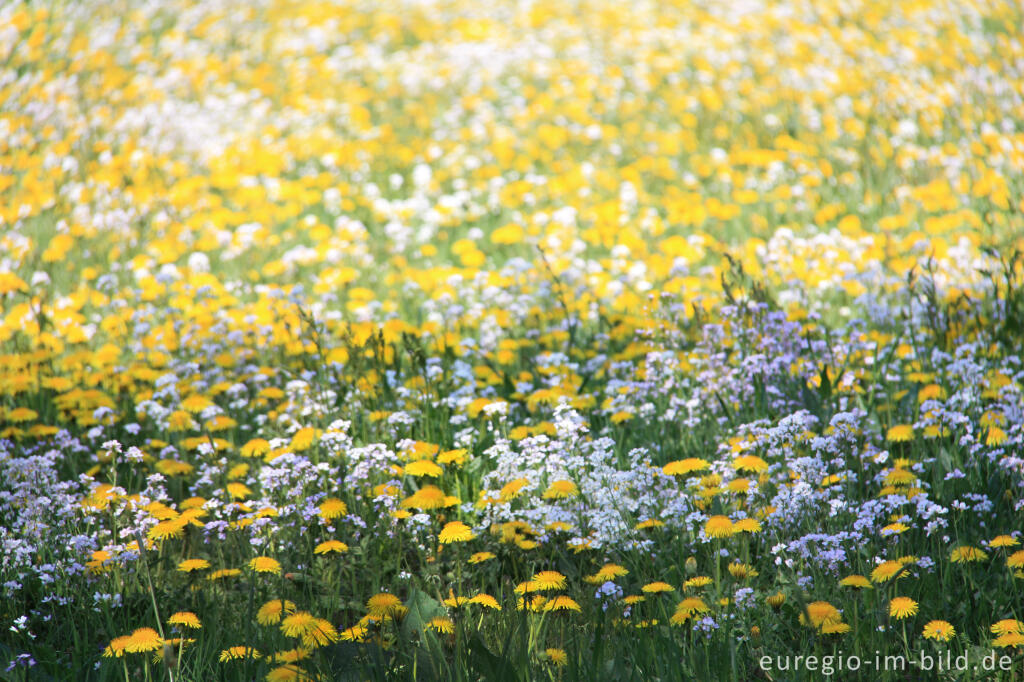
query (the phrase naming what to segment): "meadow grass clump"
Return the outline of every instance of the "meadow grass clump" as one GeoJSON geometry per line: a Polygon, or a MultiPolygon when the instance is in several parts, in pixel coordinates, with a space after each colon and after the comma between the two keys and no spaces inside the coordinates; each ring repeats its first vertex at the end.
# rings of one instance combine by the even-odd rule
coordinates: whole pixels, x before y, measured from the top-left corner
{"type": "Polygon", "coordinates": [[[0,11],[0,680],[281,680],[1024,679],[1024,200],[1024,60],[1017,3],[747,3],[742,13],[728,3],[387,3],[256,0],[234,7],[184,0],[11,4],[0,11]]]}

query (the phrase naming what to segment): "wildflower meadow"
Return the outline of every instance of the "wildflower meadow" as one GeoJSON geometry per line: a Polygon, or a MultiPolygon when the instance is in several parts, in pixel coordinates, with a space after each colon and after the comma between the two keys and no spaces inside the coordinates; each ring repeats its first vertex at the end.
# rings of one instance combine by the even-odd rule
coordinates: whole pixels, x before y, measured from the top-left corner
{"type": "Polygon", "coordinates": [[[1014,0],[394,0],[7,0],[0,3],[0,681],[423,680],[1024,680],[1024,6],[1014,0]]]}

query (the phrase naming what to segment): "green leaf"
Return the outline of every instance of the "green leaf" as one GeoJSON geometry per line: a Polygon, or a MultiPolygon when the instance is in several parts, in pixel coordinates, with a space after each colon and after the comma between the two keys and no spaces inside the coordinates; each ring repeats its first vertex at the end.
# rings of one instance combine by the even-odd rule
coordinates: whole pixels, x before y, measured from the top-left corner
{"type": "Polygon", "coordinates": [[[947,473],[953,469],[953,461],[950,451],[945,447],[941,447],[938,452],[937,461],[940,469],[943,474],[947,473]]]}
{"type": "Polygon", "coordinates": [[[360,659],[362,654],[372,654],[372,659],[381,659],[382,650],[374,644],[358,644],[354,642],[339,642],[320,649],[325,660],[324,671],[330,674],[330,679],[344,682],[361,680],[365,677],[366,667],[360,659]]]}
{"type": "Polygon", "coordinates": [[[426,624],[433,618],[445,616],[447,612],[443,604],[417,588],[413,588],[404,605],[408,610],[402,621],[401,628],[403,636],[410,639],[422,632],[426,624]]]}
{"type": "Polygon", "coordinates": [[[832,384],[829,376],[828,367],[823,365],[819,373],[820,380],[819,393],[823,402],[827,402],[831,398],[832,392],[832,384]]]}
{"type": "Polygon", "coordinates": [[[469,661],[481,679],[498,682],[516,682],[518,678],[516,671],[518,666],[505,657],[494,654],[486,645],[478,634],[474,633],[467,644],[470,654],[469,661]]]}

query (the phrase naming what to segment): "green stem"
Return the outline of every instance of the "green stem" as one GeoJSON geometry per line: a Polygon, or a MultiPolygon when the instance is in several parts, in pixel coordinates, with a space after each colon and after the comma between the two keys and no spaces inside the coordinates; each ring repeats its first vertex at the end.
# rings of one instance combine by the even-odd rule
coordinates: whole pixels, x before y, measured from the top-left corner
{"type": "MultiPolygon", "coordinates": [[[[136,538],[139,546],[140,558],[145,569],[145,574],[148,590],[157,624],[157,628],[162,642],[166,640],[158,607],[149,566],[146,546],[144,537],[140,531],[136,531],[136,538]]],[[[174,682],[174,676],[173,671],[168,665],[168,673],[170,682],[174,682]]],[[[149,665],[147,659],[146,664],[146,679],[149,680],[149,665]]]]}

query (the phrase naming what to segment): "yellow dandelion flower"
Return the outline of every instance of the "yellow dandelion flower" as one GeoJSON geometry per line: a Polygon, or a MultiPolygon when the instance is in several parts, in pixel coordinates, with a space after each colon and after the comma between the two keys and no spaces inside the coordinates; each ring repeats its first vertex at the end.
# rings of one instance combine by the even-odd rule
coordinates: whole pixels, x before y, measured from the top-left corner
{"type": "Polygon", "coordinates": [[[579,491],[575,483],[569,480],[562,479],[552,482],[543,495],[543,499],[559,499],[576,496],[579,491]]]}
{"type": "Polygon", "coordinates": [[[769,466],[767,462],[760,457],[755,455],[743,455],[735,458],[732,462],[732,466],[738,471],[748,471],[758,473],[767,470],[769,466]]]}
{"type": "Polygon", "coordinates": [[[186,475],[190,473],[194,470],[194,466],[186,462],[169,459],[162,459],[157,462],[155,466],[158,471],[168,477],[186,475]]]}
{"type": "Polygon", "coordinates": [[[739,520],[734,523],[734,532],[745,532],[754,533],[759,532],[763,529],[761,523],[755,519],[747,517],[739,520]]]}
{"type": "Polygon", "coordinates": [[[870,576],[873,583],[881,583],[901,575],[907,570],[906,565],[898,561],[889,560],[877,565],[872,571],[870,576]]]}
{"type": "Polygon", "coordinates": [[[490,552],[485,551],[475,553],[467,559],[467,562],[471,564],[476,564],[496,558],[496,555],[490,552]]]}
{"type": "Polygon", "coordinates": [[[547,658],[551,663],[557,666],[563,666],[567,664],[568,658],[567,654],[564,650],[557,648],[548,648],[544,650],[547,658]]]}
{"type": "Polygon", "coordinates": [[[758,576],[760,574],[751,565],[736,562],[729,565],[728,568],[729,573],[735,578],[741,580],[758,576]]]}
{"type": "Polygon", "coordinates": [[[605,565],[594,574],[585,577],[584,580],[589,583],[596,584],[600,584],[628,574],[629,572],[625,567],[610,563],[605,565]]]}
{"type": "Polygon", "coordinates": [[[453,634],[455,629],[455,625],[453,621],[448,618],[442,617],[434,617],[425,626],[425,628],[443,634],[453,634]]]}
{"type": "Polygon", "coordinates": [[[214,581],[225,578],[236,577],[240,575],[242,571],[239,569],[231,568],[229,569],[221,569],[211,573],[207,576],[207,580],[214,581]]]}
{"type": "Polygon", "coordinates": [[[451,608],[457,608],[469,602],[469,598],[462,596],[457,596],[450,590],[450,596],[442,601],[443,604],[451,608]]]}
{"type": "Polygon", "coordinates": [[[153,651],[161,649],[163,645],[163,641],[156,630],[146,627],[133,630],[125,647],[125,651],[132,653],[137,653],[153,651]]]}
{"type": "Polygon", "coordinates": [[[305,611],[297,611],[284,618],[281,622],[280,628],[285,635],[289,637],[304,637],[317,627],[317,618],[310,613],[305,611]]]}
{"type": "Polygon", "coordinates": [[[91,552],[91,559],[85,563],[90,573],[97,574],[103,573],[112,570],[113,566],[111,562],[112,556],[111,552],[103,550],[91,552]]]}
{"type": "Polygon", "coordinates": [[[233,428],[239,425],[237,421],[226,415],[219,415],[203,423],[203,428],[212,432],[225,431],[233,428]]]}
{"type": "Polygon", "coordinates": [[[495,598],[489,594],[481,593],[469,599],[468,603],[474,604],[495,610],[501,610],[501,607],[495,598]]]}
{"type": "Polygon", "coordinates": [[[185,410],[176,410],[168,416],[168,429],[173,432],[186,431],[198,425],[196,425],[190,413],[185,410]]]}
{"type": "Polygon", "coordinates": [[[172,625],[176,625],[193,629],[200,629],[201,625],[200,621],[194,612],[176,612],[168,619],[168,623],[172,625]]]}
{"type": "Polygon", "coordinates": [[[194,497],[187,498],[179,504],[179,508],[183,510],[199,509],[208,502],[205,498],[196,496],[194,497]]]}
{"type": "Polygon", "coordinates": [[[257,612],[256,616],[258,624],[266,626],[278,624],[281,620],[283,614],[289,614],[294,613],[296,607],[295,603],[289,600],[280,599],[276,599],[267,602],[262,605],[257,612]]]}
{"type": "Polygon", "coordinates": [[[204,559],[188,559],[180,562],[177,567],[178,571],[187,573],[208,568],[211,566],[210,562],[204,559]]]}
{"type": "Polygon", "coordinates": [[[662,521],[655,519],[647,519],[638,523],[633,527],[637,530],[643,530],[649,528],[662,527],[665,525],[662,521]]]}
{"type": "Polygon", "coordinates": [[[164,661],[164,654],[169,650],[173,651],[175,649],[181,647],[182,649],[186,646],[193,644],[196,640],[192,638],[175,637],[164,640],[162,650],[154,651],[152,655],[152,663],[158,664],[164,661]]]}
{"type": "Polygon", "coordinates": [[[932,620],[924,626],[922,634],[924,638],[939,641],[949,641],[955,634],[955,630],[952,624],[944,620],[932,620]]]}
{"type": "Polygon", "coordinates": [[[252,490],[244,484],[236,481],[227,484],[225,488],[232,498],[236,500],[242,500],[252,495],[252,490]]]}
{"type": "Polygon", "coordinates": [[[1024,634],[1024,622],[1013,619],[1004,619],[994,624],[990,627],[990,631],[994,634],[999,635],[1010,633],[1024,634]]]}
{"type": "Polygon", "coordinates": [[[641,589],[642,592],[650,594],[655,593],[668,592],[674,590],[671,584],[659,581],[655,581],[644,585],[641,589]]]}
{"type": "Polygon", "coordinates": [[[985,439],[985,445],[993,447],[1002,445],[1008,441],[1009,437],[1005,430],[997,426],[993,426],[988,429],[985,439]]]}
{"type": "Polygon", "coordinates": [[[442,508],[458,504],[458,500],[446,495],[439,487],[432,485],[426,485],[421,488],[402,502],[402,507],[409,507],[425,511],[442,508]]]}
{"type": "Polygon", "coordinates": [[[319,505],[319,510],[321,518],[325,520],[331,520],[347,514],[347,506],[345,502],[336,498],[329,498],[319,505]]]}
{"type": "Polygon", "coordinates": [[[169,507],[158,501],[154,501],[144,507],[144,509],[154,517],[160,520],[171,520],[176,518],[180,515],[177,511],[169,507]]]}
{"type": "Polygon", "coordinates": [[[840,622],[832,622],[830,623],[824,623],[821,627],[822,634],[843,634],[848,633],[851,629],[849,624],[840,622]]]}
{"type": "Polygon", "coordinates": [[[302,667],[292,664],[286,664],[274,668],[269,671],[265,678],[266,682],[312,682],[318,678],[311,675],[302,667]]]}
{"type": "Polygon", "coordinates": [[[913,426],[909,424],[899,424],[889,428],[886,435],[886,440],[890,442],[906,442],[912,440],[914,436],[913,426]]]}
{"type": "Polygon", "coordinates": [[[471,540],[475,537],[472,531],[467,525],[460,521],[453,521],[446,524],[439,534],[438,539],[441,544],[448,544],[456,542],[465,542],[471,540]]]}
{"type": "Polygon", "coordinates": [[[206,397],[198,394],[194,394],[184,399],[181,403],[181,407],[187,411],[197,415],[213,405],[213,401],[206,397]]]}
{"type": "MultiPolygon", "coordinates": [[[[841,622],[841,615],[837,608],[827,601],[816,601],[806,605],[806,620],[814,627],[820,629],[823,625],[841,622]]],[[[804,614],[801,614],[801,619],[804,620],[804,614]]]]}
{"type": "Polygon", "coordinates": [[[320,618],[313,618],[313,624],[302,636],[302,642],[304,646],[312,648],[323,646],[336,641],[339,639],[339,634],[333,625],[327,620],[320,618]]]}
{"type": "Polygon", "coordinates": [[[785,593],[780,592],[767,596],[765,600],[768,605],[774,609],[778,609],[785,603],[786,599],[785,593]]]}
{"type": "Polygon", "coordinates": [[[709,585],[713,582],[712,578],[705,576],[695,576],[688,579],[683,583],[683,588],[686,590],[695,589],[709,585]]]}
{"type": "Polygon", "coordinates": [[[238,463],[230,468],[227,474],[230,479],[234,480],[243,478],[247,475],[251,468],[248,463],[238,463]]]}
{"type": "Polygon", "coordinates": [[[294,433],[291,440],[290,445],[294,452],[302,452],[311,448],[320,434],[319,430],[313,427],[304,427],[294,433]]]}
{"type": "Polygon", "coordinates": [[[989,541],[989,547],[996,548],[1018,546],[1021,542],[1016,538],[1009,535],[1000,535],[989,541]]]}
{"type": "Polygon", "coordinates": [[[293,649],[277,652],[273,656],[274,662],[281,663],[295,663],[310,657],[311,650],[302,647],[298,647],[293,649]]]}
{"type": "Polygon", "coordinates": [[[103,651],[103,657],[112,657],[121,658],[127,650],[127,646],[132,642],[132,635],[126,635],[114,638],[103,651]]]}
{"type": "Polygon", "coordinates": [[[314,550],[314,554],[322,555],[329,553],[342,553],[347,552],[349,548],[347,544],[337,540],[330,540],[319,543],[314,550]]]}
{"type": "Polygon", "coordinates": [[[261,556],[251,559],[248,565],[251,570],[260,573],[267,573],[280,574],[282,569],[280,563],[276,560],[270,557],[261,556]]]}
{"type": "Polygon", "coordinates": [[[906,469],[897,467],[890,470],[885,476],[884,481],[887,485],[898,486],[907,486],[916,480],[917,476],[912,472],[906,469]]]}
{"type": "Polygon", "coordinates": [[[366,606],[369,614],[377,617],[401,613],[404,609],[400,600],[396,595],[388,593],[380,593],[369,598],[366,606]]]}
{"type": "Polygon", "coordinates": [[[577,602],[568,596],[560,595],[551,599],[544,604],[543,611],[557,611],[568,610],[580,612],[581,608],[577,602]]]}
{"type": "Polygon", "coordinates": [[[520,477],[505,484],[501,489],[499,494],[503,501],[508,501],[517,497],[528,483],[528,479],[524,477],[520,477]]]}
{"type": "Polygon", "coordinates": [[[362,642],[367,634],[367,628],[361,625],[357,625],[344,629],[340,634],[340,640],[345,641],[362,642]]]}
{"type": "Polygon", "coordinates": [[[18,407],[11,410],[7,414],[8,421],[15,423],[21,423],[34,420],[38,417],[38,413],[30,408],[24,407],[18,407]]]}
{"type": "Polygon", "coordinates": [[[1016,647],[1024,647],[1024,634],[1014,632],[1010,632],[999,636],[992,641],[992,645],[997,648],[1016,647]]]}
{"type": "Polygon", "coordinates": [[[953,550],[950,557],[950,562],[957,563],[976,562],[981,561],[987,558],[987,554],[982,549],[971,546],[960,546],[953,550]]]}
{"type": "Polygon", "coordinates": [[[521,534],[528,535],[535,535],[536,533],[528,523],[520,521],[514,521],[501,524],[496,529],[493,525],[490,531],[494,534],[500,533],[503,542],[511,542],[515,540],[517,536],[521,534]]]}
{"type": "Polygon", "coordinates": [[[736,531],[734,524],[727,516],[721,515],[714,515],[709,518],[704,527],[704,531],[707,536],[713,538],[726,538],[732,536],[736,531]]]}
{"type": "Polygon", "coordinates": [[[147,538],[152,541],[157,542],[172,538],[179,537],[184,534],[184,529],[187,524],[178,519],[172,519],[159,522],[147,531],[147,538]]]}
{"type": "Polygon", "coordinates": [[[685,623],[685,621],[699,614],[708,612],[709,608],[705,602],[699,597],[688,597],[680,602],[677,606],[674,614],[670,620],[671,624],[678,625],[685,623]]]}
{"type": "MultiPolygon", "coordinates": [[[[15,274],[11,272],[0,272],[0,296],[5,295],[14,291],[28,291],[29,287],[27,283],[15,274]]],[[[26,21],[32,21],[26,15],[26,21]]],[[[18,24],[14,23],[15,27],[18,24]]]]}
{"type": "Polygon", "coordinates": [[[517,610],[521,611],[526,610],[533,612],[539,612],[543,610],[548,600],[543,595],[534,595],[528,602],[523,598],[519,598],[517,601],[517,610]]]}
{"type": "Polygon", "coordinates": [[[1024,550],[1019,550],[1007,557],[1007,566],[1012,569],[1019,569],[1024,568],[1024,550]]]}
{"type": "Polygon", "coordinates": [[[556,571],[552,571],[548,570],[539,572],[535,574],[530,582],[532,587],[531,591],[543,591],[566,588],[566,579],[564,575],[556,571]]]}
{"type": "Polygon", "coordinates": [[[221,651],[219,658],[220,662],[225,662],[244,659],[246,658],[257,659],[261,657],[260,652],[254,648],[241,645],[237,645],[221,651]]]}
{"type": "Polygon", "coordinates": [[[662,472],[666,475],[677,476],[707,469],[710,465],[708,461],[698,458],[688,458],[671,462],[662,467],[662,472]]]}
{"type": "Polygon", "coordinates": [[[730,492],[743,494],[749,492],[751,488],[751,480],[744,478],[733,478],[726,487],[728,488],[730,492]]]}
{"type": "Polygon", "coordinates": [[[465,463],[469,454],[467,450],[463,448],[458,448],[442,452],[436,457],[439,464],[453,464],[459,466],[465,463]]]}
{"type": "Polygon", "coordinates": [[[411,476],[417,476],[438,477],[443,474],[443,470],[439,465],[432,461],[423,459],[411,462],[404,467],[404,472],[411,476]]]}
{"type": "Polygon", "coordinates": [[[849,587],[861,589],[868,588],[872,588],[871,582],[864,576],[856,574],[845,577],[841,580],[839,584],[845,587],[849,587]]]}
{"type": "Polygon", "coordinates": [[[261,438],[254,438],[245,443],[240,449],[240,453],[244,456],[253,458],[262,457],[271,451],[270,443],[266,440],[261,438]]]}
{"type": "Polygon", "coordinates": [[[889,613],[891,617],[901,620],[914,615],[918,612],[918,603],[907,597],[895,597],[890,601],[889,608],[889,613]]]}

